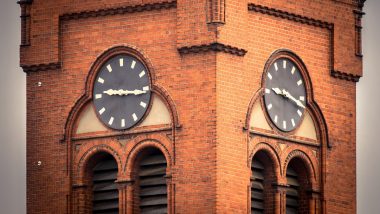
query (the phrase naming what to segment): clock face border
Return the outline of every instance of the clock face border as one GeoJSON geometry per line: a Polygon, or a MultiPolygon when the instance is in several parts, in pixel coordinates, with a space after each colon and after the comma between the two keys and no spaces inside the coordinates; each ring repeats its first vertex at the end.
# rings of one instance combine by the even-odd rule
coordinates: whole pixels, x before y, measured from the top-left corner
{"type": "Polygon", "coordinates": [[[288,136],[293,135],[298,130],[302,123],[304,119],[305,113],[309,111],[307,107],[309,102],[310,96],[310,90],[311,86],[310,85],[306,67],[301,58],[291,51],[286,49],[281,49],[272,53],[270,57],[267,60],[265,64],[261,80],[261,89],[260,104],[262,109],[265,113],[264,114],[267,121],[271,128],[278,134],[288,136]],[[287,59],[293,63],[298,69],[303,81],[305,90],[305,108],[299,121],[293,129],[289,131],[285,131],[278,128],[276,124],[273,122],[265,105],[265,90],[267,75],[270,70],[270,68],[276,60],[280,59],[282,58],[287,59]]]}
{"type": "Polygon", "coordinates": [[[95,112],[96,118],[109,130],[113,132],[117,131],[118,132],[127,132],[135,128],[141,123],[145,120],[151,109],[152,103],[152,98],[155,91],[153,86],[154,76],[152,73],[153,70],[150,61],[139,51],[129,47],[125,46],[118,46],[105,51],[101,56],[99,56],[96,60],[92,66],[91,70],[95,70],[93,74],[89,80],[89,88],[90,101],[93,108],[95,112]],[[135,124],[128,128],[122,129],[116,129],[108,125],[107,122],[102,120],[99,115],[96,108],[94,101],[95,100],[94,93],[95,86],[97,79],[98,75],[105,64],[110,60],[118,56],[130,56],[138,60],[146,69],[145,75],[147,75],[149,83],[150,97],[146,109],[144,113],[138,120],[135,124]]]}

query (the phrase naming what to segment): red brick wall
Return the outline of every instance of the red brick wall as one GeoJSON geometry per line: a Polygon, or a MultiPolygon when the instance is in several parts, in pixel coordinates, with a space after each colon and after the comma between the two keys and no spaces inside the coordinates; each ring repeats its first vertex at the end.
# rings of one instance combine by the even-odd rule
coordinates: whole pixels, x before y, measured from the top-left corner
{"type": "MultiPolygon", "coordinates": [[[[355,55],[355,21],[353,10],[359,8],[347,0],[299,1],[295,2],[262,0],[258,1],[235,1],[213,0],[202,1],[180,0],[171,2],[149,1],[50,1],[34,0],[30,5],[31,24],[30,31],[30,45],[21,47],[20,62],[27,74],[27,213],[68,213],[79,210],[85,197],[71,187],[81,182],[77,176],[80,159],[86,152],[101,145],[109,145],[119,159],[119,166],[126,170],[119,173],[118,180],[125,181],[133,178],[128,173],[130,169],[129,156],[133,154],[133,149],[148,140],[162,143],[169,161],[171,211],[177,213],[247,213],[249,206],[250,165],[252,157],[261,142],[270,145],[278,158],[276,173],[277,184],[287,184],[283,169],[296,149],[305,153],[305,163],[314,168],[313,189],[319,192],[320,207],[317,212],[340,213],[356,213],[355,83],[331,76],[330,71],[338,71],[347,79],[357,78],[362,72],[361,58],[355,55]],[[114,46],[129,46],[140,52],[151,67],[153,76],[153,85],[165,92],[174,116],[178,116],[178,124],[161,133],[154,133],[148,128],[142,132],[120,134],[130,139],[124,147],[119,145],[117,137],[97,138],[82,141],[72,139],[70,124],[74,123],[81,106],[81,100],[90,100],[89,77],[95,73],[90,68],[101,54],[114,46]],[[252,98],[261,87],[261,80],[265,63],[274,51],[285,48],[291,50],[301,58],[305,65],[312,85],[313,103],[309,106],[313,118],[318,125],[320,147],[313,147],[283,140],[254,136],[243,130],[252,98]],[[215,42],[224,45],[222,49],[215,49],[211,44],[215,42]],[[246,54],[235,55],[237,49],[246,50],[246,54]],[[246,10],[251,2],[257,10],[246,10]],[[284,150],[280,149],[279,142],[287,145],[284,150]],[[327,139],[322,135],[328,133],[327,139]]],[[[128,203],[122,204],[124,212],[133,203],[130,188],[125,192],[128,203]]]]}

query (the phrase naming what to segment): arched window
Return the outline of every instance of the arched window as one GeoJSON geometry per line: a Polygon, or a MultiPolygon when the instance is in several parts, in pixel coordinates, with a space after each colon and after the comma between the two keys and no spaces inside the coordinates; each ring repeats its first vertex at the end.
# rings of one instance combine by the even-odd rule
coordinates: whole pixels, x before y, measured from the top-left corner
{"type": "Polygon", "coordinates": [[[141,158],[138,162],[137,178],[139,207],[140,213],[145,214],[155,213],[156,214],[167,213],[168,208],[167,207],[168,203],[167,196],[167,188],[165,174],[166,176],[166,169],[167,165],[165,157],[160,150],[156,149],[148,149],[148,151],[143,152],[141,158]]]}
{"type": "Polygon", "coordinates": [[[112,156],[107,154],[99,160],[92,170],[92,190],[93,194],[92,201],[92,213],[96,214],[98,213],[117,214],[119,213],[118,196],[118,190],[115,181],[117,178],[118,168],[117,164],[115,160],[112,156]]]}
{"type": "Polygon", "coordinates": [[[255,214],[268,213],[273,213],[274,211],[273,202],[274,204],[274,190],[272,185],[275,181],[276,177],[274,171],[273,163],[267,154],[263,151],[257,152],[252,160],[251,169],[252,173],[251,182],[251,213],[255,214]]]}
{"type": "Polygon", "coordinates": [[[288,187],[286,193],[286,214],[296,214],[309,213],[309,195],[306,191],[311,189],[307,169],[303,160],[299,158],[294,158],[289,162],[286,173],[288,187]]]}

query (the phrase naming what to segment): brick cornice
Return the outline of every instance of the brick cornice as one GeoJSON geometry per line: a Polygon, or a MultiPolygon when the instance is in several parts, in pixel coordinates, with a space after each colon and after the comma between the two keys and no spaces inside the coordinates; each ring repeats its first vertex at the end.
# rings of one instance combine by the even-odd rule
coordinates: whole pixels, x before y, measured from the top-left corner
{"type": "Polygon", "coordinates": [[[330,72],[333,77],[345,80],[354,82],[358,82],[361,76],[339,71],[337,70],[331,70],[331,72],[330,72]]]}
{"type": "Polygon", "coordinates": [[[95,10],[84,11],[71,13],[64,14],[60,16],[61,21],[62,20],[68,20],[85,18],[103,16],[113,15],[138,12],[156,10],[174,8],[176,8],[177,4],[177,2],[172,0],[173,1],[168,1],[153,3],[144,4],[128,6],[111,8],[95,10]]]}
{"type": "Polygon", "coordinates": [[[56,62],[54,63],[43,64],[27,65],[20,65],[25,73],[41,71],[52,70],[56,70],[61,68],[61,64],[60,62],[56,62]]]}
{"type": "Polygon", "coordinates": [[[298,22],[318,27],[325,28],[332,30],[333,28],[333,24],[328,22],[323,21],[300,15],[272,8],[266,7],[267,6],[257,5],[249,2],[248,6],[248,10],[251,11],[258,12],[264,14],[270,15],[298,22]]]}
{"type": "Polygon", "coordinates": [[[247,52],[247,50],[243,49],[242,49],[228,45],[223,44],[221,43],[215,42],[213,43],[200,45],[188,46],[178,48],[179,53],[181,54],[196,53],[212,51],[219,52],[223,52],[228,53],[234,55],[240,56],[244,56],[247,52]]]}
{"type": "Polygon", "coordinates": [[[21,1],[17,1],[17,4],[23,5],[26,4],[32,4],[33,2],[33,0],[19,0],[21,1]]]}

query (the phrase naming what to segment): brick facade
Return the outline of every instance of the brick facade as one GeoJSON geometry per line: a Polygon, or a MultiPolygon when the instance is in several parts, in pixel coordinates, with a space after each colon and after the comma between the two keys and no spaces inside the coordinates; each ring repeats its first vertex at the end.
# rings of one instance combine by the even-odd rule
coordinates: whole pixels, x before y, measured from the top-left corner
{"type": "Polygon", "coordinates": [[[91,195],[88,170],[103,153],[112,154],[118,165],[119,213],[137,213],[135,190],[135,162],[144,149],[153,147],[159,149],[167,159],[166,177],[169,213],[250,213],[251,162],[257,153],[270,168],[272,194],[266,198],[270,213],[285,213],[286,173],[287,165],[293,161],[302,166],[305,191],[300,213],[356,213],[356,83],[362,75],[362,62],[360,34],[363,1],[357,0],[282,1],[262,0],[243,1],[207,0],[203,1],[185,0],[139,0],[59,1],[21,0],[22,37],[20,49],[20,63],[27,76],[27,213],[89,213],[91,209],[91,195]],[[106,131],[78,137],[74,131],[82,111],[92,100],[92,86],[101,62],[116,53],[126,53],[138,56],[144,61],[151,73],[152,92],[162,98],[170,112],[171,124],[167,126],[136,127],[125,131],[106,131]],[[254,130],[249,127],[250,113],[254,104],[261,101],[263,93],[262,78],[266,62],[280,52],[287,53],[300,64],[307,91],[307,110],[316,126],[317,140],[313,142],[274,130],[254,130]]]}

